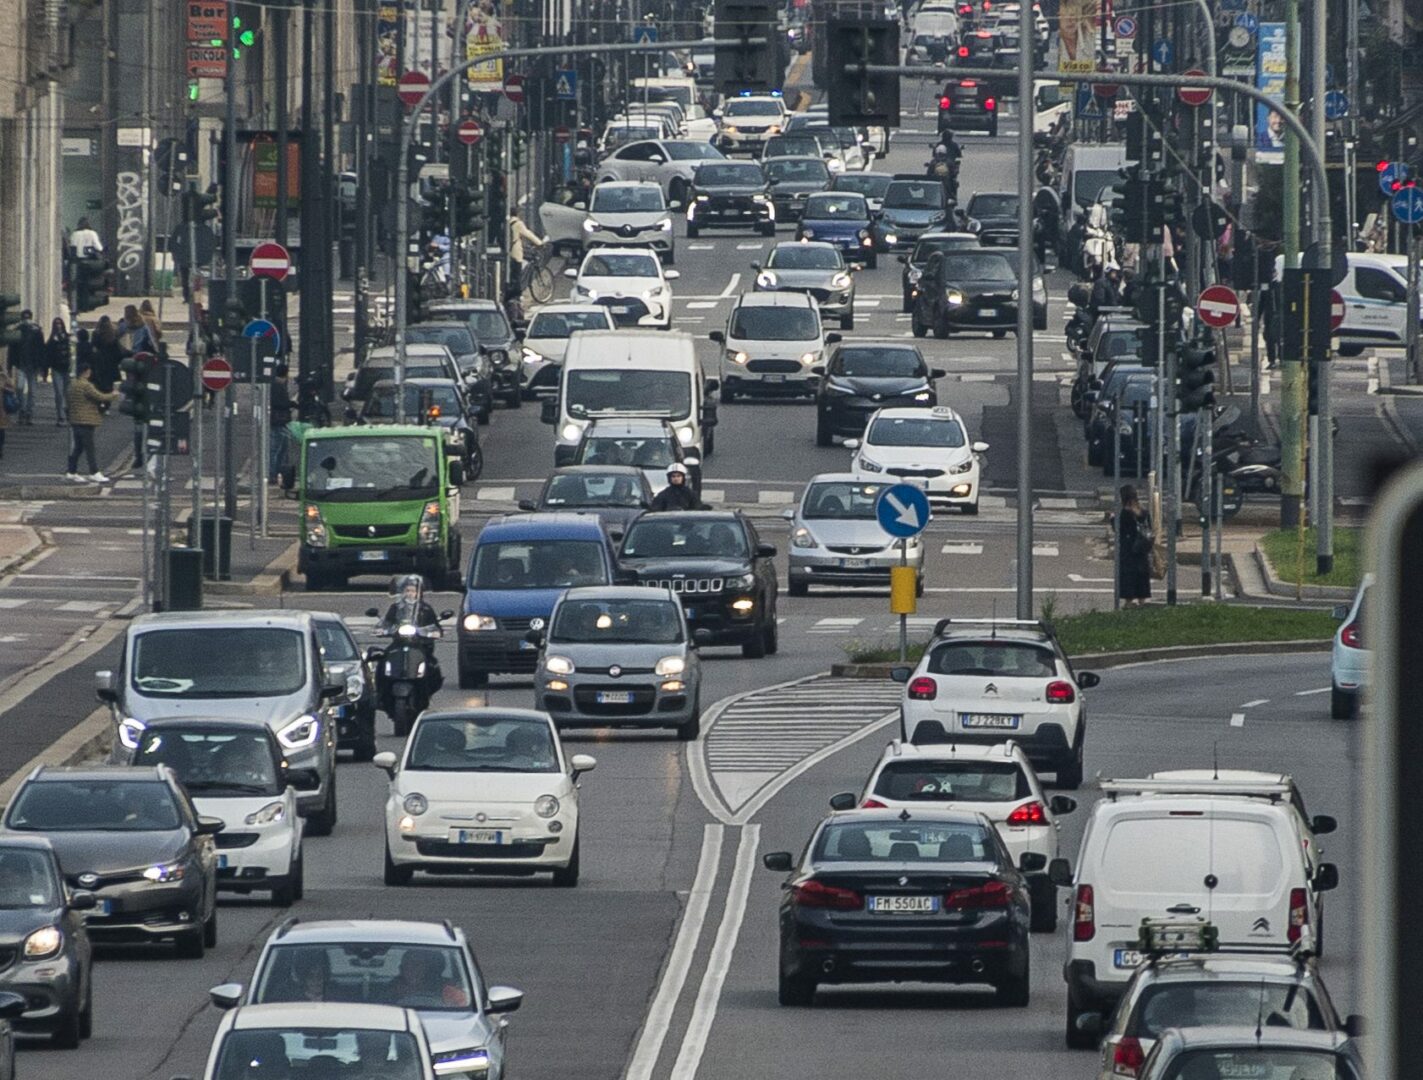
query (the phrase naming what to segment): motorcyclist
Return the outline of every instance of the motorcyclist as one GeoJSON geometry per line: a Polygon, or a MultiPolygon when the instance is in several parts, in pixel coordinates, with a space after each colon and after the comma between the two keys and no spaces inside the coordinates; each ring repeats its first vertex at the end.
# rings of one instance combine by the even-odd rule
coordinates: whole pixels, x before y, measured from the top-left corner
{"type": "Polygon", "coordinates": [[[1120,268],[1114,263],[1108,263],[1100,275],[1093,284],[1090,295],[1089,308],[1095,318],[1104,308],[1121,306],[1120,282],[1121,278],[1120,268]]]}
{"type": "Polygon", "coordinates": [[[424,579],[419,573],[393,577],[390,592],[395,597],[376,629],[379,634],[394,636],[402,626],[414,626],[419,632],[412,641],[426,653],[426,680],[431,696],[443,686],[443,677],[435,654],[434,643],[442,634],[436,611],[423,599],[424,579]]]}
{"type": "Polygon", "coordinates": [[[655,496],[650,507],[650,512],[682,511],[703,509],[702,504],[690,485],[688,469],[679,462],[674,462],[666,468],[668,485],[655,496]]]}

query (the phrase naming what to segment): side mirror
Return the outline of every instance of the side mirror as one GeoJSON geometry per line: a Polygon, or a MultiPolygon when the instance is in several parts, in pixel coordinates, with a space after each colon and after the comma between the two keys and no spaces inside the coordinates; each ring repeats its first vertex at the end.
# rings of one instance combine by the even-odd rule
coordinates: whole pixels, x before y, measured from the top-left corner
{"type": "Polygon", "coordinates": [[[98,699],[106,703],[116,703],[118,698],[116,674],[111,670],[100,670],[95,673],[95,692],[98,699]]]}
{"type": "Polygon", "coordinates": [[[668,204],[668,209],[676,211],[683,209],[683,203],[679,200],[673,199],[668,204]]]}
{"type": "Polygon", "coordinates": [[[27,1000],[22,995],[8,991],[0,993],[0,1018],[8,1020],[19,1018],[28,1008],[27,1000]]]}
{"type": "Polygon", "coordinates": [[[827,345],[839,344],[843,339],[843,335],[838,332],[832,332],[825,335],[824,342],[827,345]]]}
{"type": "Polygon", "coordinates": [[[989,450],[989,443],[982,441],[976,441],[972,443],[971,449],[975,453],[983,453],[989,450]]]}
{"type": "Polygon", "coordinates": [[[777,549],[774,545],[762,543],[757,545],[755,552],[756,557],[761,558],[771,558],[775,557],[777,553],[777,549]]]}
{"type": "Polygon", "coordinates": [[[540,418],[541,423],[549,425],[555,425],[558,420],[558,402],[556,398],[550,398],[544,400],[541,405],[540,418]]]}
{"type": "Polygon", "coordinates": [[[899,254],[901,255],[896,256],[896,261],[902,264],[908,264],[908,256],[904,254],[899,254]]]}
{"type": "Polygon", "coordinates": [[[693,645],[699,647],[712,644],[714,638],[714,634],[710,629],[704,628],[700,628],[693,631],[692,640],[693,645]]]}
{"type": "Polygon", "coordinates": [[[196,834],[202,836],[215,836],[226,828],[225,823],[222,819],[204,816],[198,816],[196,834]]]}
{"type": "Polygon", "coordinates": [[[1072,871],[1070,862],[1066,859],[1059,858],[1051,860],[1048,865],[1048,879],[1053,885],[1058,886],[1070,887],[1072,883],[1072,871]]]}
{"type": "Polygon", "coordinates": [[[286,775],[287,783],[297,791],[314,791],[320,788],[320,777],[318,771],[314,768],[304,767],[288,769],[286,775]]]}
{"type": "Polygon", "coordinates": [[[236,983],[226,983],[214,987],[209,990],[209,998],[212,1004],[218,1008],[225,1010],[233,1008],[239,1005],[244,992],[244,984],[236,983]]]}
{"type": "Polygon", "coordinates": [[[1356,1014],[1351,1014],[1345,1019],[1344,1026],[1344,1033],[1353,1038],[1361,1037],[1367,1034],[1367,1022],[1363,1016],[1356,1014]]]}
{"type": "Polygon", "coordinates": [[[587,211],[587,203],[582,201],[573,202],[573,208],[582,211],[587,211]]]}
{"type": "Polygon", "coordinates": [[[455,613],[451,610],[447,610],[440,611],[439,615],[439,619],[443,621],[453,618],[455,613]]]}
{"type": "Polygon", "coordinates": [[[577,269],[573,267],[566,267],[563,272],[564,277],[571,280],[576,280],[578,273],[577,269]]]}
{"type": "Polygon", "coordinates": [[[1049,805],[1051,812],[1055,815],[1067,814],[1073,812],[1077,807],[1077,800],[1071,797],[1062,795],[1056,795],[1051,798],[1049,805]]]}
{"type": "Polygon", "coordinates": [[[1316,815],[1311,819],[1310,826],[1311,832],[1317,835],[1322,835],[1334,832],[1337,828],[1337,821],[1334,817],[1326,815],[1316,815]]]}
{"type": "Polygon", "coordinates": [[[393,778],[395,774],[397,762],[397,757],[395,753],[388,751],[377,753],[372,759],[372,764],[383,771],[389,776],[393,778]]]}
{"type": "Polygon", "coordinates": [[[824,376],[826,369],[824,364],[818,364],[812,366],[810,370],[812,374],[819,376],[824,376]]]}
{"type": "Polygon", "coordinates": [[[940,368],[935,368],[930,371],[930,380],[936,380],[945,377],[946,371],[940,368]]]}
{"type": "Polygon", "coordinates": [[[789,852],[770,852],[763,855],[762,863],[766,869],[779,872],[790,872],[793,868],[793,855],[789,852]]]}
{"type": "Polygon", "coordinates": [[[1047,865],[1047,856],[1037,852],[1023,852],[1019,860],[1019,869],[1024,872],[1031,873],[1042,871],[1047,865]]]}
{"type": "Polygon", "coordinates": [[[494,986],[489,989],[487,997],[486,1012],[491,1013],[508,1013],[516,1011],[520,1008],[524,997],[524,992],[508,986],[494,986]]]}
{"type": "Polygon", "coordinates": [[[861,440],[857,438],[844,440],[843,445],[846,449],[855,450],[859,448],[861,444],[861,440]]]}
{"type": "Polygon", "coordinates": [[[379,645],[371,645],[366,647],[362,654],[364,660],[368,663],[373,663],[383,657],[384,651],[379,645]]]}
{"type": "Polygon", "coordinates": [[[86,890],[77,890],[71,894],[67,905],[70,910],[79,911],[93,910],[97,905],[97,899],[94,893],[86,890]]]}
{"type": "Polygon", "coordinates": [[[576,780],[581,774],[592,771],[596,768],[597,762],[593,756],[585,754],[574,754],[570,760],[572,778],[576,780]]]}
{"type": "Polygon", "coordinates": [[[892,681],[899,683],[907,683],[912,673],[913,668],[905,667],[895,667],[890,669],[890,677],[892,681]]]}
{"type": "Polygon", "coordinates": [[[834,795],[830,798],[829,803],[832,810],[839,811],[846,811],[855,809],[857,805],[857,798],[852,792],[842,792],[834,795]]]}
{"type": "Polygon", "coordinates": [[[725,344],[725,334],[721,331],[713,331],[708,334],[708,339],[714,343],[725,344]]]}
{"type": "Polygon", "coordinates": [[[1322,863],[1316,869],[1313,881],[1316,891],[1330,891],[1337,888],[1340,880],[1337,866],[1332,863],[1322,863]]]}
{"type": "Polygon", "coordinates": [[[545,640],[545,636],[543,631],[539,629],[531,629],[524,635],[524,641],[537,648],[542,646],[545,640]]]}
{"type": "Polygon", "coordinates": [[[1077,674],[1077,682],[1080,689],[1089,689],[1100,685],[1101,679],[1097,673],[1084,671],[1077,674]]]}
{"type": "Polygon", "coordinates": [[[780,516],[785,520],[789,521],[793,521],[796,513],[795,508],[791,507],[785,507],[782,511],[780,516]]]}
{"type": "Polygon", "coordinates": [[[681,275],[679,270],[673,269],[669,269],[664,271],[663,275],[666,280],[675,280],[679,279],[681,275]]]}
{"type": "Polygon", "coordinates": [[[759,271],[762,269],[762,264],[758,261],[753,261],[750,265],[752,270],[759,271]]]}
{"type": "Polygon", "coordinates": [[[336,700],[344,696],[346,692],[346,681],[344,676],[333,676],[323,671],[323,680],[320,692],[321,701],[328,702],[336,700]]]}
{"type": "Polygon", "coordinates": [[[690,469],[699,468],[702,463],[700,458],[692,457],[688,457],[683,459],[682,463],[690,469]]]}
{"type": "Polygon", "coordinates": [[[1078,1032],[1086,1036],[1099,1039],[1102,1035],[1104,1023],[1103,1014],[1096,1012],[1083,1012],[1076,1017],[1075,1026],[1078,1032]]]}

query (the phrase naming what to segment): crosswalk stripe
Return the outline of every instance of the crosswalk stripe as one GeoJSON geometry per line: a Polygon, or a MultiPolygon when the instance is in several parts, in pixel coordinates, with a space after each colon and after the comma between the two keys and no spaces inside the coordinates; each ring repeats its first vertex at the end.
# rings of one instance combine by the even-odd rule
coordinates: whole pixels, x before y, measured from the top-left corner
{"type": "Polygon", "coordinates": [[[969,542],[947,542],[941,546],[941,554],[948,554],[977,556],[983,553],[984,547],[983,543],[969,542]]]}

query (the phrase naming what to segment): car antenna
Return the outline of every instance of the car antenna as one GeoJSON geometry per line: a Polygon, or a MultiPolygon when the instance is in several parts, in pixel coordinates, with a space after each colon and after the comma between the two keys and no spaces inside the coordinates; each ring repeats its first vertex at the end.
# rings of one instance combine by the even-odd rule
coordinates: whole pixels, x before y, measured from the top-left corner
{"type": "Polygon", "coordinates": [[[996,596],[991,599],[991,640],[996,640],[996,596]]]}
{"type": "Polygon", "coordinates": [[[1213,742],[1213,779],[1219,782],[1218,739],[1213,742]]]}

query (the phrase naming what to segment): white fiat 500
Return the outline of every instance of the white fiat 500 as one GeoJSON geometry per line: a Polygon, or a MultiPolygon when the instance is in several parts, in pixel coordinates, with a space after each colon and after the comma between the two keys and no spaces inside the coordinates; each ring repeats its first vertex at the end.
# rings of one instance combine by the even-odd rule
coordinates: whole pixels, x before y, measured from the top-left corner
{"type": "Polygon", "coordinates": [[[445,873],[525,874],[551,870],[555,885],[576,886],[579,874],[579,836],[578,777],[597,766],[591,755],[565,756],[557,730],[546,713],[507,707],[424,712],[417,720],[400,757],[387,751],[376,755],[374,763],[391,777],[387,803],[384,878],[386,885],[408,885],[416,869],[445,873]]]}
{"type": "Polygon", "coordinates": [[[961,508],[965,514],[977,514],[980,498],[982,454],[989,449],[987,442],[970,441],[962,418],[949,406],[882,408],[870,416],[863,439],[847,439],[843,445],[854,452],[850,470],[860,477],[894,481],[911,478],[924,484],[931,503],[961,508]]]}

